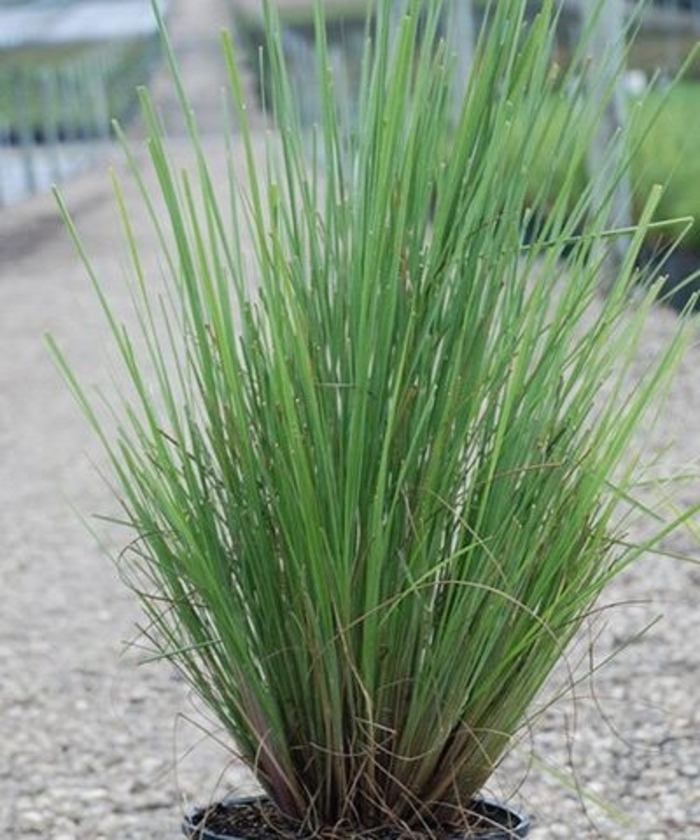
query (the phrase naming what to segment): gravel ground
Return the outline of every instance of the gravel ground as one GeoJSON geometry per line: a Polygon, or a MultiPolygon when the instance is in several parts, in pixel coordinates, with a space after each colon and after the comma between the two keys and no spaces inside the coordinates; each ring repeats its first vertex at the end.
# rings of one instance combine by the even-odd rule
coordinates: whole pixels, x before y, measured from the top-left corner
{"type": "MultiPolygon", "coordinates": [[[[0,828],[6,837],[60,840],[164,840],[177,837],[181,808],[229,790],[249,790],[252,782],[226,749],[203,735],[217,730],[166,665],[137,666],[137,609],[111,566],[76,514],[108,513],[114,506],[95,469],[96,454],[78,412],[48,357],[42,336],[54,332],[85,378],[108,383],[105,332],[86,281],[49,196],[41,196],[0,214],[0,785],[0,828]]],[[[535,816],[535,839],[696,840],[700,837],[700,621],[697,609],[700,567],[655,556],[639,564],[610,588],[605,602],[622,605],[606,614],[582,641],[577,653],[601,664],[615,646],[625,645],[622,652],[570,698],[545,713],[536,730],[505,763],[493,786],[493,794],[508,797],[535,816]]],[[[63,190],[98,269],[118,297],[127,263],[117,235],[118,224],[105,167],[71,181],[63,190]]],[[[697,424],[700,413],[700,349],[691,350],[647,447],[665,472],[696,467],[700,446],[697,424]]],[[[673,328],[674,314],[660,309],[650,323],[645,355],[661,344],[673,328]]],[[[700,555],[693,534],[678,534],[665,548],[700,555]]],[[[700,502],[700,486],[696,480],[681,487],[679,504],[700,502]]],[[[155,258],[151,233],[136,215],[135,223],[144,250],[155,258]]],[[[206,148],[214,170],[221,166],[221,145],[213,139],[206,148]]],[[[119,539],[110,528],[97,524],[99,535],[109,545],[119,539]]],[[[200,24],[205,10],[221,13],[215,2],[200,6],[200,24]]],[[[174,140],[174,153],[187,157],[182,142],[174,140]]]]}

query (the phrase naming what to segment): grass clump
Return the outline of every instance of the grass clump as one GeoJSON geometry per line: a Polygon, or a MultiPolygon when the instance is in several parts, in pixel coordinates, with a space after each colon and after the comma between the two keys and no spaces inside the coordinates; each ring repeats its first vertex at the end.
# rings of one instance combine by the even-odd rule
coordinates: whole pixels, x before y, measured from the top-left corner
{"type": "MultiPolygon", "coordinates": [[[[147,616],[145,633],[158,655],[174,663],[207,703],[278,808],[314,829],[430,826],[465,813],[532,712],[533,702],[607,582],[656,542],[628,542],[623,514],[633,502],[639,425],[661,395],[687,343],[685,326],[631,390],[628,375],[656,289],[631,308],[637,252],[649,231],[657,194],[652,194],[604,302],[598,296],[606,247],[618,236],[607,224],[611,186],[579,185],[574,175],[585,160],[605,104],[578,93],[559,130],[558,153],[569,167],[554,191],[547,223],[525,247],[520,233],[530,211],[529,174],[545,140],[557,9],[551,2],[528,24],[523,0],[498,0],[455,126],[450,118],[451,58],[437,34],[442,3],[409,0],[396,30],[383,3],[366,48],[357,128],[347,132],[336,109],[321,6],[317,6],[317,63],[323,118],[310,137],[300,126],[284,66],[281,31],[271,8],[265,14],[277,130],[260,167],[233,44],[222,41],[247,164],[247,181],[221,189],[189,115],[197,171],[183,175],[172,162],[148,97],[143,102],[161,204],[156,203],[135,160],[133,168],[161,239],[167,294],[156,293],[144,271],[128,209],[118,192],[135,277],[136,327],[123,326],[86,258],[130,387],[97,397],[77,381],[64,359],[61,366],[108,453],[130,541],[124,562],[147,616]],[[527,126],[512,154],[514,120],[527,126]],[[571,251],[565,278],[560,257],[571,251]]],[[[620,168],[604,176],[613,187],[626,164],[616,153],[620,168]]]]}

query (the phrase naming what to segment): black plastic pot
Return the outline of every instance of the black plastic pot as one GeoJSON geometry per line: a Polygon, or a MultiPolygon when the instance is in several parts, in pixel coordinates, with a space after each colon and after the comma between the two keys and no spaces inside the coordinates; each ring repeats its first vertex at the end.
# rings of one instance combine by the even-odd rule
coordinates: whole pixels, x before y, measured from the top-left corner
{"type": "MultiPolygon", "coordinates": [[[[493,827],[481,831],[473,836],[474,840],[520,840],[527,837],[531,828],[530,820],[518,811],[488,800],[477,800],[472,807],[474,812],[487,824],[493,827]]],[[[182,827],[184,835],[191,840],[243,840],[235,835],[218,833],[206,827],[207,816],[223,811],[261,801],[253,796],[246,798],[230,798],[206,808],[196,808],[186,814],[182,827]]],[[[457,834],[453,840],[465,840],[464,836],[457,834]]]]}

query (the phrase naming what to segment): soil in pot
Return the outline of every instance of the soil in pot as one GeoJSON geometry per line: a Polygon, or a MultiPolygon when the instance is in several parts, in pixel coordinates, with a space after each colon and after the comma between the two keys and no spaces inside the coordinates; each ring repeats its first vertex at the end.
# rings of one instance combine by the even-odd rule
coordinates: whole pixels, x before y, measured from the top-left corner
{"type": "MultiPolygon", "coordinates": [[[[183,833],[192,840],[230,840],[235,837],[241,840],[270,840],[275,837],[291,840],[317,840],[317,836],[305,831],[295,822],[282,815],[269,800],[262,798],[228,799],[205,808],[198,808],[187,815],[183,824],[183,833]]],[[[339,829],[334,832],[334,837],[360,837],[364,840],[433,840],[438,837],[444,840],[515,840],[527,837],[530,829],[530,821],[518,812],[487,800],[476,800],[470,809],[474,816],[468,832],[452,827],[444,827],[431,833],[416,831],[410,834],[403,830],[389,826],[372,830],[339,829]]]]}

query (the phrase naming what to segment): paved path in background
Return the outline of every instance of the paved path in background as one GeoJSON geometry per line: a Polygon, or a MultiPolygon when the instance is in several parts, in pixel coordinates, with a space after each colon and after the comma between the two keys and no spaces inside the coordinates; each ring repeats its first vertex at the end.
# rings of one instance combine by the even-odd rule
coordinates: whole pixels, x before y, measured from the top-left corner
{"type": "MultiPolygon", "coordinates": [[[[227,87],[227,79],[219,41],[221,29],[230,29],[232,24],[232,5],[226,0],[180,0],[173,5],[168,20],[168,25],[186,91],[196,114],[200,131],[209,134],[220,132],[222,125],[222,96],[227,87]]],[[[171,135],[185,133],[176,93],[167,70],[163,67],[152,84],[152,89],[167,130],[171,135]]],[[[250,101],[254,103],[256,99],[253,76],[247,71],[244,76],[247,82],[250,101]]]]}
{"type": "MultiPolygon", "coordinates": [[[[105,326],[50,196],[39,196],[0,214],[0,834],[27,840],[177,840],[180,808],[227,790],[246,790],[251,782],[229,753],[202,737],[202,728],[216,729],[166,664],[134,667],[138,652],[122,643],[136,638],[137,608],[71,507],[86,515],[114,512],[114,504],[90,461],[101,462],[84,423],[47,355],[43,335],[52,331],[87,382],[110,386],[105,326]]],[[[590,819],[573,792],[558,785],[554,774],[533,769],[515,795],[518,802],[537,815],[539,825],[532,839],[695,840],[700,836],[700,655],[697,642],[700,570],[653,557],[612,586],[606,602],[640,602],[607,615],[608,630],[594,646],[600,661],[614,644],[627,644],[626,650],[596,678],[596,694],[582,686],[576,706],[566,703],[546,715],[533,742],[542,757],[565,769],[573,759],[577,784],[639,816],[632,828],[612,823],[590,804],[590,819]],[[640,641],[635,634],[661,613],[664,617],[640,641]]],[[[104,164],[64,185],[63,192],[98,271],[124,319],[130,318],[124,280],[129,271],[106,169],[112,163],[122,177],[150,283],[160,278],[157,244],[116,151],[104,164]]],[[[688,356],[648,448],[666,470],[697,466],[700,449],[700,349],[688,356]]],[[[187,83],[207,126],[213,100],[208,99],[217,63],[194,48],[211,46],[227,12],[223,1],[181,0],[172,18],[173,39],[182,58],[187,83]]],[[[674,315],[661,309],[652,318],[643,356],[653,352],[673,329],[674,315]]],[[[508,795],[528,764],[515,756],[507,761],[495,794],[508,795]]],[[[216,182],[224,170],[221,138],[214,132],[204,143],[216,182]]],[[[107,544],[120,547],[124,539],[114,527],[91,520],[107,544]]],[[[670,551],[697,551],[695,537],[683,534],[665,546],[670,551]]],[[[185,141],[175,136],[171,150],[182,166],[191,158],[185,141]]],[[[700,502],[698,481],[684,485],[682,504],[700,502]]],[[[169,94],[161,76],[156,85],[157,102],[170,114],[169,94]]],[[[135,130],[137,159],[146,160],[135,130]]],[[[632,375],[642,376],[644,357],[632,375]]]]}
{"type": "MultiPolygon", "coordinates": [[[[220,132],[222,128],[222,93],[229,88],[224,65],[221,59],[220,32],[233,26],[238,14],[248,18],[262,15],[262,0],[181,0],[174,3],[169,19],[169,26],[187,94],[194,108],[200,131],[206,134],[220,132]]],[[[153,88],[166,126],[171,134],[184,133],[182,119],[176,95],[167,72],[160,72],[154,82],[153,88]]],[[[248,65],[244,64],[243,79],[251,109],[251,123],[259,128],[265,125],[263,115],[253,107],[257,101],[255,74],[248,65]]],[[[298,14],[300,10],[308,9],[312,0],[274,0],[282,14],[298,14]]],[[[365,0],[325,0],[329,10],[364,5],[365,0]]]]}

